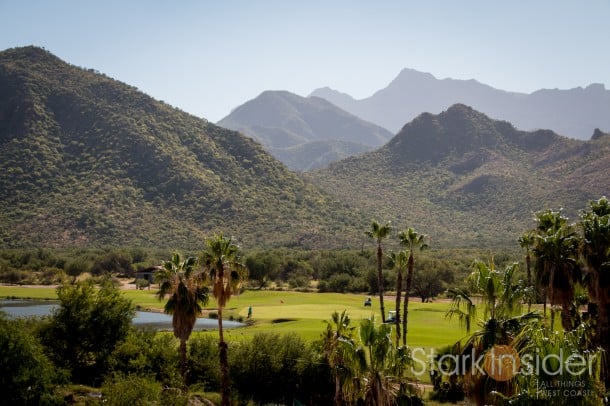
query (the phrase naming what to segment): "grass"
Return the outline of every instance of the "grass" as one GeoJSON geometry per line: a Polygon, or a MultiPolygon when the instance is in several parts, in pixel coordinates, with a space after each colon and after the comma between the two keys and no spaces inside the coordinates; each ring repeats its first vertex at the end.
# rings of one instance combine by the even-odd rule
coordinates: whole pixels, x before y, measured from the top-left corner
{"type": "Polygon", "coordinates": [[[56,289],[52,287],[33,287],[11,286],[0,286],[0,298],[10,298],[39,299],[48,299],[50,300],[57,299],[56,289]]]}
{"type": "MultiPolygon", "coordinates": [[[[355,294],[321,293],[307,293],[287,291],[247,291],[230,299],[224,316],[246,320],[249,306],[253,308],[253,325],[238,329],[226,330],[226,336],[229,341],[239,341],[247,339],[260,332],[295,333],[309,341],[319,339],[326,326],[324,321],[329,319],[334,311],[341,312],[345,309],[351,317],[353,325],[358,325],[360,319],[373,317],[380,319],[378,298],[373,298],[372,307],[364,307],[363,303],[366,296],[355,294]]],[[[409,306],[409,323],[408,344],[412,347],[435,348],[451,344],[463,337],[465,333],[459,326],[457,320],[445,320],[445,312],[450,304],[444,302],[428,303],[412,301],[409,306]]],[[[34,287],[0,286],[0,297],[7,297],[41,299],[57,299],[55,289],[50,287],[34,287]]],[[[156,289],[149,290],[126,290],[122,293],[141,309],[161,311],[164,304],[155,297],[156,289]]],[[[386,312],[394,307],[393,297],[386,297],[386,312]]],[[[215,312],[216,304],[212,297],[205,310],[215,312]]],[[[215,334],[215,332],[201,332],[195,334],[215,334]]]]}

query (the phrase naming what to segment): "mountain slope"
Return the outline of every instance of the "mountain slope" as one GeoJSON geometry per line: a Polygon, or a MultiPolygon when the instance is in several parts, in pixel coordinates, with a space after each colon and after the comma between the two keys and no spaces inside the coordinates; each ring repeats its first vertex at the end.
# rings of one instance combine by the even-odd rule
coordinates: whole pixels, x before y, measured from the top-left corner
{"type": "Polygon", "coordinates": [[[584,208],[587,201],[607,194],[610,189],[610,137],[600,132],[590,141],[571,140],[547,130],[528,132],[516,130],[509,122],[493,120],[468,106],[458,104],[437,115],[424,113],[409,123],[383,147],[378,150],[332,164],[327,168],[309,174],[314,182],[349,204],[374,214],[377,219],[389,219],[398,227],[413,225],[420,231],[430,235],[435,245],[452,246],[501,246],[514,243],[519,235],[532,226],[533,213],[546,208],[565,208],[565,213],[575,220],[578,209],[584,208]]]}
{"type": "Polygon", "coordinates": [[[47,245],[57,246],[84,245],[138,245],[168,247],[199,247],[203,237],[217,230],[236,235],[244,243],[262,245],[293,245],[318,246],[337,239],[336,229],[352,227],[359,220],[336,201],[291,172],[264,151],[259,144],[236,132],[221,128],[152,99],[134,88],[96,73],[69,65],[42,49],[27,47],[0,52],[0,204],[3,208],[0,217],[0,246],[47,245]]]}
{"type": "Polygon", "coordinates": [[[437,79],[432,75],[405,68],[387,87],[362,100],[356,100],[348,95],[326,88],[317,89],[311,95],[323,98],[343,109],[357,116],[395,132],[422,112],[438,113],[457,103],[466,104],[490,116],[511,122],[521,130],[550,129],[560,134],[578,139],[588,139],[594,128],[610,129],[610,90],[606,90],[603,84],[593,84],[585,88],[576,88],[568,90],[540,90],[530,94],[508,92],[496,89],[473,80],[437,79]]]}
{"type": "Polygon", "coordinates": [[[262,143],[269,152],[286,164],[289,168],[302,171],[325,165],[330,162],[383,145],[393,135],[387,130],[366,122],[340,109],[323,99],[315,97],[306,98],[284,91],[266,91],[256,98],[245,103],[237,108],[229,115],[217,123],[220,126],[241,132],[252,137],[262,143]]]}

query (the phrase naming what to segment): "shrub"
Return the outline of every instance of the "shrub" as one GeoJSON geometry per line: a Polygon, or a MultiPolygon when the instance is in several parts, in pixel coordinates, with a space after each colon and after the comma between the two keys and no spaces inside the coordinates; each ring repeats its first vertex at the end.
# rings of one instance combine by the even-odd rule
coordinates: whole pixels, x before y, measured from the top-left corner
{"type": "Polygon", "coordinates": [[[131,330],[126,339],[118,345],[108,360],[108,371],[117,374],[133,374],[143,376],[151,376],[164,385],[172,387],[181,385],[181,380],[178,368],[179,363],[178,359],[177,340],[170,334],[151,331],[139,331],[131,330]]]}
{"type": "Polygon", "coordinates": [[[117,344],[125,339],[131,327],[131,321],[135,313],[134,308],[130,300],[124,298],[118,289],[108,283],[97,289],[90,283],[81,283],[74,285],[62,285],[57,289],[60,305],[51,316],[48,325],[41,331],[43,342],[51,351],[53,359],[56,364],[71,371],[72,379],[78,383],[95,383],[106,371],[108,358],[114,350],[117,344]]]}
{"type": "Polygon", "coordinates": [[[0,311],[0,398],[3,404],[39,404],[49,402],[53,399],[53,384],[59,378],[52,363],[43,352],[43,347],[28,331],[23,322],[10,320],[0,311]]]}
{"type": "Polygon", "coordinates": [[[235,388],[243,400],[252,400],[259,403],[275,403],[292,404],[295,399],[305,403],[317,403],[314,399],[320,400],[320,393],[334,393],[326,386],[330,381],[326,366],[321,363],[318,356],[307,343],[295,334],[282,335],[270,333],[262,333],[254,336],[251,341],[242,343],[230,351],[231,378],[235,388]],[[272,391],[267,389],[273,387],[272,391]]]}
{"type": "Polygon", "coordinates": [[[160,383],[149,377],[134,375],[130,375],[116,374],[111,377],[106,379],[101,389],[103,396],[103,403],[112,406],[135,405],[148,405],[158,403],[161,399],[161,394],[162,388],[160,383]]]}
{"type": "Polygon", "coordinates": [[[198,383],[202,384],[206,391],[220,391],[219,350],[217,338],[206,335],[202,336],[194,337],[189,341],[188,371],[189,369],[188,383],[198,383]]]}

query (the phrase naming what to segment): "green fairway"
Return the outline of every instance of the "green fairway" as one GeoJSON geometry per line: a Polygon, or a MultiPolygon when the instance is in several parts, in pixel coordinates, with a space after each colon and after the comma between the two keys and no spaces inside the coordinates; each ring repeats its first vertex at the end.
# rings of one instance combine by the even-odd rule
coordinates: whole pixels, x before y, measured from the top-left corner
{"type": "MultiPolygon", "coordinates": [[[[361,319],[374,316],[376,320],[380,320],[378,297],[372,297],[372,307],[363,306],[365,295],[328,293],[306,293],[287,291],[247,291],[230,299],[224,317],[246,320],[249,306],[253,309],[252,319],[254,323],[250,326],[226,331],[227,339],[237,341],[245,339],[260,332],[295,333],[307,340],[317,340],[326,327],[324,321],[329,319],[334,311],[341,312],[346,309],[352,320],[352,324],[357,326],[361,319]]],[[[434,348],[451,344],[466,335],[456,321],[444,319],[449,304],[444,302],[426,303],[412,300],[409,307],[409,321],[408,344],[412,347],[434,348]]],[[[11,297],[45,299],[57,299],[55,288],[36,287],[0,286],[0,297],[11,297]]],[[[163,309],[164,302],[159,301],[155,295],[156,289],[149,290],[126,290],[122,293],[142,309],[159,311],[163,309]]],[[[211,298],[204,314],[216,311],[216,302],[211,298]]],[[[393,297],[388,296],[386,300],[386,312],[394,307],[393,297]]],[[[197,334],[211,334],[204,332],[197,334]]]]}
{"type": "Polygon", "coordinates": [[[56,289],[52,287],[34,287],[12,286],[0,286],[0,298],[16,298],[39,299],[57,299],[56,289]]]}

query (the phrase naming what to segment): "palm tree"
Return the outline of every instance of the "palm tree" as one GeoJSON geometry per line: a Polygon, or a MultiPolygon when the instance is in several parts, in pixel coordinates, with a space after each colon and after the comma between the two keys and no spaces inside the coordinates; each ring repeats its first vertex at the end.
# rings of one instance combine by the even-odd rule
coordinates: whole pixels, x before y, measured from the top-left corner
{"type": "MultiPolygon", "coordinates": [[[[548,296],[551,306],[560,305],[562,325],[565,330],[571,330],[573,326],[571,313],[574,299],[574,285],[580,278],[580,270],[577,260],[579,244],[579,239],[572,226],[568,224],[566,217],[562,216],[560,211],[547,210],[537,214],[536,218],[538,225],[535,245],[533,251],[536,256],[536,267],[538,284],[544,286],[545,292],[545,304],[548,296]]],[[[551,329],[553,329],[554,313],[552,306],[551,311],[551,329]]]]}
{"type": "Polygon", "coordinates": [[[383,253],[382,244],[381,246],[382,240],[390,235],[392,228],[388,221],[385,225],[381,225],[376,221],[372,221],[371,226],[371,230],[365,232],[368,237],[376,240],[377,244],[377,270],[378,284],[380,303],[380,308],[382,320],[385,321],[385,312],[383,296],[384,292],[382,268],[383,253]]]}
{"type": "MultiPolygon", "coordinates": [[[[455,347],[458,352],[466,356],[470,355],[477,359],[485,354],[493,347],[497,345],[511,345],[514,340],[531,321],[539,319],[538,314],[531,312],[520,314],[525,288],[521,281],[515,282],[514,278],[518,268],[517,264],[510,265],[502,272],[496,271],[493,262],[488,265],[481,261],[475,261],[473,271],[468,278],[468,288],[470,293],[463,290],[449,290],[453,297],[452,305],[447,314],[448,319],[457,315],[469,333],[474,318],[477,313],[477,307],[471,295],[480,295],[484,313],[483,318],[478,325],[482,328],[471,335],[463,346],[459,342],[455,347]]],[[[512,387],[500,384],[479,373],[476,369],[471,369],[471,373],[464,373],[463,379],[467,381],[473,389],[469,396],[476,398],[477,404],[487,404],[491,402],[489,393],[493,390],[508,392],[503,395],[511,395],[512,387]]]]}
{"type": "Polygon", "coordinates": [[[164,307],[165,313],[172,315],[173,335],[180,340],[180,352],[181,374],[184,380],[186,376],[186,345],[195,324],[197,316],[207,303],[209,298],[204,276],[201,272],[195,270],[196,257],[189,257],[182,260],[180,254],[174,253],[171,260],[162,262],[162,269],[158,270],[154,277],[160,285],[157,295],[161,301],[166,295],[170,296],[164,307]]]}
{"type": "Polygon", "coordinates": [[[327,358],[332,369],[335,380],[335,393],[334,404],[396,405],[399,395],[409,399],[416,392],[412,386],[407,383],[406,376],[407,367],[412,364],[412,356],[406,347],[394,347],[391,338],[391,327],[387,324],[382,324],[376,328],[374,318],[362,320],[359,327],[359,343],[354,340],[354,327],[350,326],[350,320],[345,311],[340,314],[335,312],[327,323],[327,328],[323,337],[324,349],[327,358]]]}
{"type": "Polygon", "coordinates": [[[396,330],[396,345],[399,346],[400,339],[401,335],[401,327],[400,308],[402,297],[403,270],[406,270],[408,265],[408,255],[406,251],[402,250],[397,253],[392,252],[390,255],[391,264],[392,268],[396,269],[397,273],[396,280],[396,304],[395,308],[396,314],[395,320],[396,330]]]}
{"type": "Polygon", "coordinates": [[[518,240],[521,247],[525,249],[526,255],[525,259],[526,263],[527,279],[527,287],[529,290],[527,299],[528,301],[528,313],[531,309],[532,299],[533,294],[532,289],[531,266],[531,257],[530,255],[531,249],[535,242],[535,234],[531,232],[527,232],[520,236],[518,240]]]}
{"type": "Polygon", "coordinates": [[[405,374],[407,367],[413,361],[407,347],[394,347],[391,338],[391,327],[387,324],[381,324],[376,328],[374,318],[361,320],[359,332],[361,346],[355,359],[358,364],[361,380],[361,398],[365,405],[375,406],[380,405],[396,405],[400,396],[410,397],[413,392],[412,387],[406,381],[405,374]]]}
{"type": "Polygon", "coordinates": [[[331,321],[327,321],[327,327],[323,337],[324,352],[330,366],[332,375],[335,382],[335,394],[334,399],[335,405],[340,405],[343,401],[343,388],[346,383],[349,385],[354,377],[350,366],[351,360],[355,345],[353,339],[353,334],[355,327],[350,326],[350,318],[345,310],[340,314],[335,311],[331,317],[331,321]]]}
{"type": "Polygon", "coordinates": [[[223,328],[223,310],[233,294],[237,294],[246,276],[246,267],[239,262],[239,247],[233,242],[232,238],[228,238],[221,235],[215,235],[205,241],[205,250],[202,254],[201,259],[206,273],[212,285],[212,293],[217,303],[218,309],[219,351],[221,379],[221,386],[222,406],[229,406],[229,377],[228,354],[228,344],[224,341],[223,328]]]}
{"type": "Polygon", "coordinates": [[[418,248],[423,250],[429,247],[424,241],[426,236],[418,233],[410,226],[406,231],[402,231],[399,235],[401,245],[405,246],[409,254],[407,268],[407,272],[405,288],[404,313],[402,322],[403,324],[403,345],[407,346],[407,340],[408,310],[409,294],[411,290],[414,265],[414,258],[413,251],[418,248]]]}
{"type": "MultiPolygon", "coordinates": [[[[597,311],[596,338],[596,343],[608,353],[610,352],[610,232],[610,204],[607,198],[603,197],[598,200],[590,202],[590,210],[581,212],[580,228],[582,228],[583,238],[581,246],[581,252],[587,266],[585,280],[591,300],[595,305],[597,311]]],[[[610,363],[606,363],[604,377],[607,388],[610,388],[610,363]]]]}

